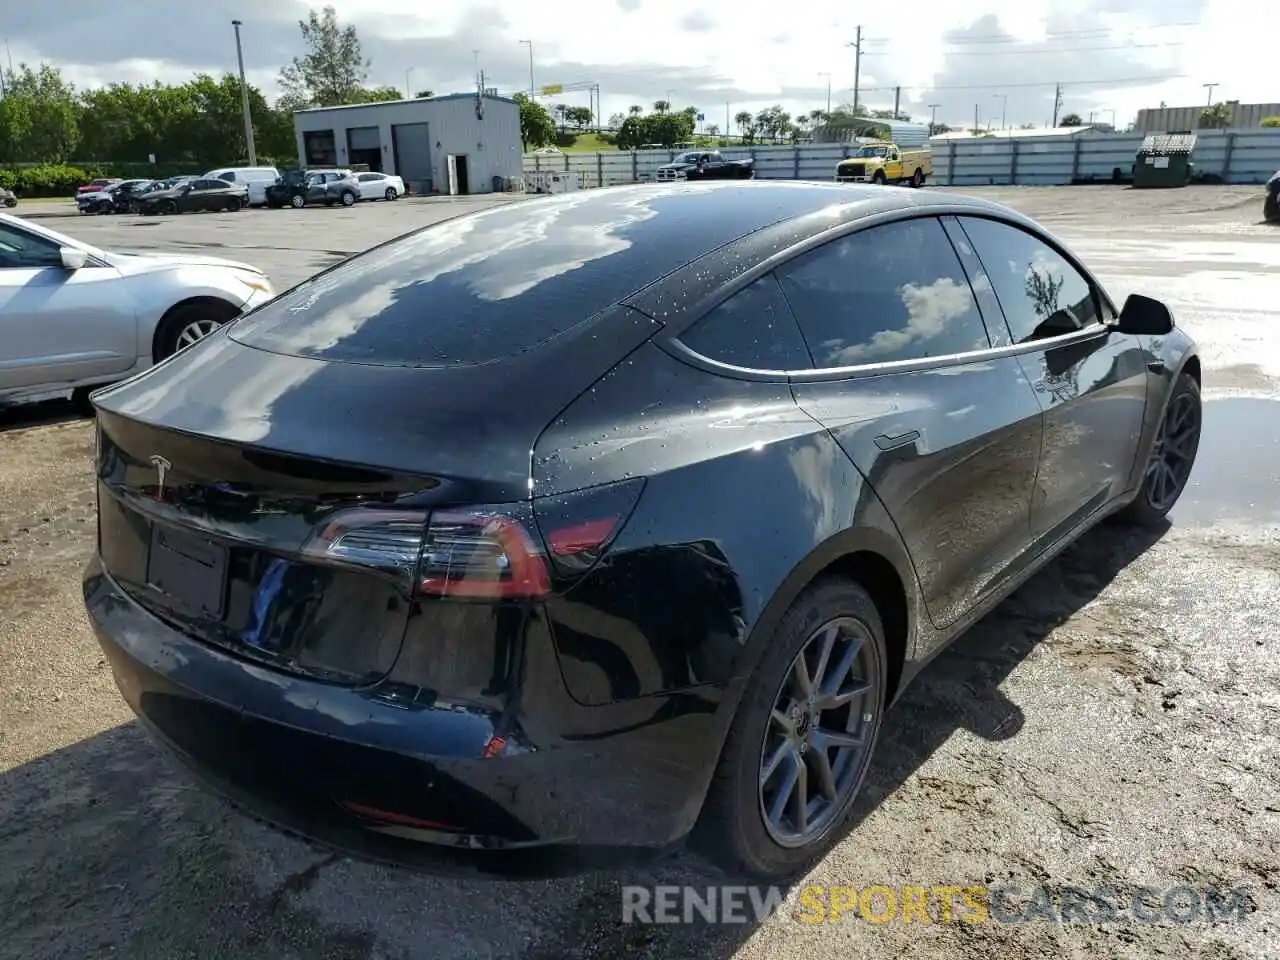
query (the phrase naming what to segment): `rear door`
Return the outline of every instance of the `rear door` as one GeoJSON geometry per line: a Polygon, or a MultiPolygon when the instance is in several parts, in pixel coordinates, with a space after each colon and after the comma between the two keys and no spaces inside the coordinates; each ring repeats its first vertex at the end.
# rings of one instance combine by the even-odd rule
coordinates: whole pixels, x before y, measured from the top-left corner
{"type": "Polygon", "coordinates": [[[115,268],[104,265],[88,265],[74,272],[63,267],[58,243],[9,223],[0,223],[0,390],[28,388],[119,374],[131,368],[137,359],[136,323],[133,305],[115,268]]]}
{"type": "Polygon", "coordinates": [[[993,352],[980,305],[940,221],[927,217],[892,222],[846,235],[793,260],[777,273],[813,355],[815,372],[796,375],[792,385],[799,405],[829,430],[870,483],[894,521],[912,557],[931,618],[940,628],[952,624],[1003,578],[1027,547],[1031,496],[1041,444],[1041,410],[1017,359],[993,352]]]}
{"type": "Polygon", "coordinates": [[[992,283],[1014,343],[1034,346],[1019,357],[1044,409],[1044,444],[1032,512],[1032,535],[1047,542],[1055,541],[1126,489],[1135,464],[1147,397],[1147,354],[1140,339],[1119,334],[1102,322],[1113,315],[1111,306],[1070,258],[1048,240],[1014,225],[989,219],[959,218],[992,283]]]}

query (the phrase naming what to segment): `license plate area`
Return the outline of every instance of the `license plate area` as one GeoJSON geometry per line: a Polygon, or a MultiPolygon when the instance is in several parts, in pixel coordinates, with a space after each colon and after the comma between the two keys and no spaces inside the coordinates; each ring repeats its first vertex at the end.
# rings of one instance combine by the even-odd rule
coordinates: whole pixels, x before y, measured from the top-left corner
{"type": "Polygon", "coordinates": [[[152,528],[147,565],[147,581],[149,585],[197,615],[218,619],[223,617],[227,585],[228,551],[226,547],[201,537],[155,523],[152,528]]]}

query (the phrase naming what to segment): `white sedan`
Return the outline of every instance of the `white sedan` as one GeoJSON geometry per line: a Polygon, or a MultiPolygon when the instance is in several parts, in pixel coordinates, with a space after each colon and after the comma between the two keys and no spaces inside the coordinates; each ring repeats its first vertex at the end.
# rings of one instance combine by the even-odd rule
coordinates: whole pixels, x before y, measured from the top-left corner
{"type": "Polygon", "coordinates": [[[242,314],[271,299],[275,293],[265,273],[250,265],[201,255],[165,254],[124,254],[105,251],[17,217],[0,213],[0,402],[68,390],[81,399],[94,387],[127,378],[200,339],[242,314]]]}
{"type": "Polygon", "coordinates": [[[384,199],[389,201],[397,199],[406,192],[404,183],[401,177],[377,172],[368,172],[355,175],[359,185],[360,200],[373,200],[384,199]]]}

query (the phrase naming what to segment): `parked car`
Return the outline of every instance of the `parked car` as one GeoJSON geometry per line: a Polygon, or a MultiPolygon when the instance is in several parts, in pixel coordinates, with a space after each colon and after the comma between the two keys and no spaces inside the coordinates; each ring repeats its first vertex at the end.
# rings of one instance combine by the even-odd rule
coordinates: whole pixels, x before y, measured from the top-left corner
{"type": "Polygon", "coordinates": [[[655,174],[658,181],[689,180],[754,179],[754,161],[750,159],[742,160],[728,160],[722,157],[718,151],[694,150],[679,154],[673,162],[660,166],[655,174]]]}
{"type": "Polygon", "coordinates": [[[222,180],[199,178],[178,183],[167,189],[153,191],[137,196],[139,212],[146,214],[172,214],[202,211],[222,211],[237,212],[247,205],[247,189],[244,185],[228,183],[222,180]]]}
{"type": "Polygon", "coordinates": [[[791,876],[835,843],[858,795],[888,707],[935,654],[1103,517],[1158,524],[1184,489],[1198,449],[1201,413],[1197,348],[1159,301],[1132,295],[1120,310],[1090,270],[1052,234],[1008,207],[957,195],[861,186],[757,182],[601,189],[533,200],[450,219],[382,244],[321,273],[141,376],[97,394],[99,542],[83,583],[88,615],[124,698],[158,736],[220,789],[272,820],[339,848],[389,861],[421,862],[431,844],[487,849],[541,844],[660,848],[684,835],[735,872],[791,876]]]}
{"type": "Polygon", "coordinates": [[[918,188],[924,186],[928,177],[932,175],[932,153],[928,146],[916,149],[902,148],[894,143],[863,144],[854,151],[850,157],[838,163],[834,177],[837,182],[852,183],[903,184],[918,188]]]}
{"type": "Polygon", "coordinates": [[[86,184],[82,185],[77,188],[77,197],[81,194],[89,192],[99,192],[109,185],[118,182],[120,178],[97,178],[86,184]]]}
{"type": "Polygon", "coordinates": [[[204,179],[219,179],[229,183],[241,184],[247,188],[248,204],[254,206],[266,205],[266,189],[280,177],[280,171],[274,167],[230,167],[217,169],[204,174],[204,179]]]}
{"type": "Polygon", "coordinates": [[[375,200],[384,199],[389,201],[396,200],[406,192],[404,183],[401,177],[378,172],[366,172],[355,175],[361,200],[375,200]]]}
{"type": "Polygon", "coordinates": [[[133,179],[134,180],[122,180],[108,185],[99,191],[87,191],[79,194],[76,199],[78,209],[81,214],[106,214],[122,212],[128,208],[128,202],[134,191],[140,187],[148,185],[153,181],[133,179]]]}
{"type": "Polygon", "coordinates": [[[277,208],[287,205],[298,209],[310,204],[332,205],[338,203],[348,206],[354,205],[360,197],[360,184],[350,170],[326,170],[322,171],[290,171],[282,175],[265,193],[268,207],[277,208]]]}
{"type": "Polygon", "coordinates": [[[1266,193],[1263,210],[1264,219],[1268,222],[1280,222],[1280,169],[1266,183],[1266,193]]]}
{"type": "Polygon", "coordinates": [[[0,206],[8,208],[17,207],[18,199],[14,192],[6,188],[0,187],[0,206]]]}
{"type": "Polygon", "coordinates": [[[233,318],[274,295],[267,277],[254,266],[202,255],[161,254],[129,255],[106,251],[14,216],[0,214],[0,381],[0,399],[8,400],[58,390],[74,390],[84,397],[90,388],[130,376],[192,343],[233,318]]]}

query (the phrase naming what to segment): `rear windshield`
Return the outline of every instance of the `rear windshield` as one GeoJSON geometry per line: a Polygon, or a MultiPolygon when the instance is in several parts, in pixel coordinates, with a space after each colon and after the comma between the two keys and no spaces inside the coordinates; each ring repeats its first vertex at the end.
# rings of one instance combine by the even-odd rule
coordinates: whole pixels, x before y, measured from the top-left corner
{"type": "Polygon", "coordinates": [[[235,323],[230,335],[243,344],[284,354],[381,365],[426,366],[481,363],[523,352],[559,335],[703,253],[790,212],[771,204],[747,203],[727,192],[697,196],[655,186],[618,192],[588,191],[555,198],[509,203],[484,212],[439,223],[359,255],[285,293],[235,323]]]}

